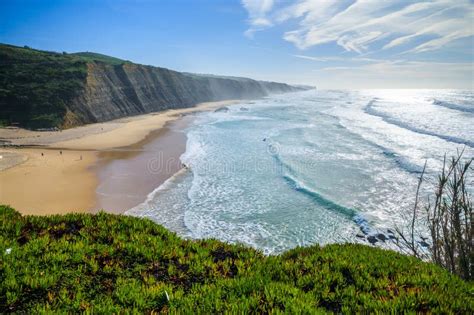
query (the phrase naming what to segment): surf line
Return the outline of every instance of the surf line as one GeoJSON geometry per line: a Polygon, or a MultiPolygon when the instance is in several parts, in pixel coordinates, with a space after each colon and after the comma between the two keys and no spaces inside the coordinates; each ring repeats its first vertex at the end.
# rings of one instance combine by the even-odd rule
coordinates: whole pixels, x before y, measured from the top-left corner
{"type": "Polygon", "coordinates": [[[376,99],[372,99],[364,108],[364,112],[369,115],[381,118],[385,122],[416,133],[436,137],[443,140],[454,143],[461,144],[474,148],[474,142],[460,138],[456,137],[448,136],[440,134],[419,128],[411,126],[389,116],[375,109],[374,106],[376,99]]]}

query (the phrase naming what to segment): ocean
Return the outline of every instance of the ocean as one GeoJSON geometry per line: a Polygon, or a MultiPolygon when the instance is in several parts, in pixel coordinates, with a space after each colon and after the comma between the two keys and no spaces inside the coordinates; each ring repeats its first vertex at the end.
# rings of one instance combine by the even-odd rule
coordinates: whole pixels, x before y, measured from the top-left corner
{"type": "Polygon", "coordinates": [[[187,138],[186,151],[180,158],[186,167],[155,189],[143,203],[129,210],[127,214],[150,218],[182,236],[192,238],[214,238],[233,243],[242,243],[259,249],[268,254],[278,253],[298,246],[347,242],[367,242],[359,236],[382,233],[407,224],[407,218],[413,207],[418,180],[426,160],[426,182],[420,191],[423,200],[431,193],[445,154],[449,157],[464,149],[464,157],[474,157],[474,91],[448,90],[312,90],[272,96],[258,100],[244,101],[213,112],[200,113],[186,130],[187,138]]]}

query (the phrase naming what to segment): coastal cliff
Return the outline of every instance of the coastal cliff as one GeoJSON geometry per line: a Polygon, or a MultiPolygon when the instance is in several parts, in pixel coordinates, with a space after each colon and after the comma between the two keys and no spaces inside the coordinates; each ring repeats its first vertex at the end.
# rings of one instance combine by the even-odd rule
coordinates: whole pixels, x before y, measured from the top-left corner
{"type": "Polygon", "coordinates": [[[69,109],[78,116],[79,121],[83,123],[92,122],[99,122],[127,116],[159,111],[172,108],[189,107],[201,102],[229,99],[246,99],[263,97],[271,93],[281,93],[299,90],[287,84],[264,82],[243,78],[216,77],[187,74],[162,68],[126,63],[119,65],[114,65],[98,62],[87,63],[87,77],[84,91],[69,103],[69,109]]]}
{"type": "Polygon", "coordinates": [[[230,99],[249,99],[263,97],[273,93],[282,93],[302,90],[303,88],[281,83],[259,81],[243,78],[183,73],[159,67],[141,65],[111,57],[92,53],[62,54],[0,44],[0,82],[2,87],[0,91],[0,124],[7,125],[13,124],[29,128],[46,128],[55,127],[66,128],[88,123],[101,122],[123,117],[159,111],[172,108],[190,107],[202,102],[230,99]]]}

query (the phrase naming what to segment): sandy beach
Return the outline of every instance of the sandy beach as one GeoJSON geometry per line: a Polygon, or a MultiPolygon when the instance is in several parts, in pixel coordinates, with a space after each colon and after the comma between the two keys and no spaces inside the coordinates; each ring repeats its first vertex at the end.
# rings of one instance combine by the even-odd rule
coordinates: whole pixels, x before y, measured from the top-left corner
{"type": "Polygon", "coordinates": [[[58,214],[70,212],[87,212],[102,209],[117,213],[122,212],[144,200],[147,194],[163,182],[180,168],[179,157],[185,149],[185,133],[177,133],[175,129],[184,127],[185,123],[175,123],[171,129],[163,127],[192,112],[211,110],[237,102],[232,100],[227,101],[203,103],[191,108],[178,109],[125,118],[103,123],[92,124],[62,131],[40,132],[17,129],[0,129],[0,138],[2,142],[18,146],[17,148],[8,146],[0,149],[0,204],[8,204],[24,214],[58,214]],[[148,152],[146,158],[150,161],[150,154],[157,158],[157,152],[161,152],[158,157],[176,162],[162,171],[150,172],[145,164],[144,152],[148,152]],[[125,181],[116,174],[123,176],[125,168],[132,179],[125,181]],[[144,149],[147,145],[152,146],[144,149]]]}

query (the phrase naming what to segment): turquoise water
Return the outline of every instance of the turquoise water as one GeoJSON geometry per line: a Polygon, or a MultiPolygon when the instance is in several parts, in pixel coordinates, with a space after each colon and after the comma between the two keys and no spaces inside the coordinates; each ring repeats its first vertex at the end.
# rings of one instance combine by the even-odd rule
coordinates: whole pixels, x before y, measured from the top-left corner
{"type": "Polygon", "coordinates": [[[318,91],[314,90],[273,96],[260,100],[244,102],[230,106],[228,111],[201,113],[187,130],[187,149],[181,160],[188,166],[150,194],[145,202],[130,210],[129,214],[148,217],[183,236],[194,238],[215,238],[230,242],[239,242],[261,249],[266,253],[277,253],[296,246],[337,242],[362,242],[356,235],[384,233],[396,225],[403,226],[413,204],[418,177],[426,159],[428,182],[422,193],[429,192],[432,179],[441,166],[444,153],[455,154],[457,150],[465,148],[465,157],[474,157],[474,93],[470,91],[446,90],[416,90],[318,91]]]}

